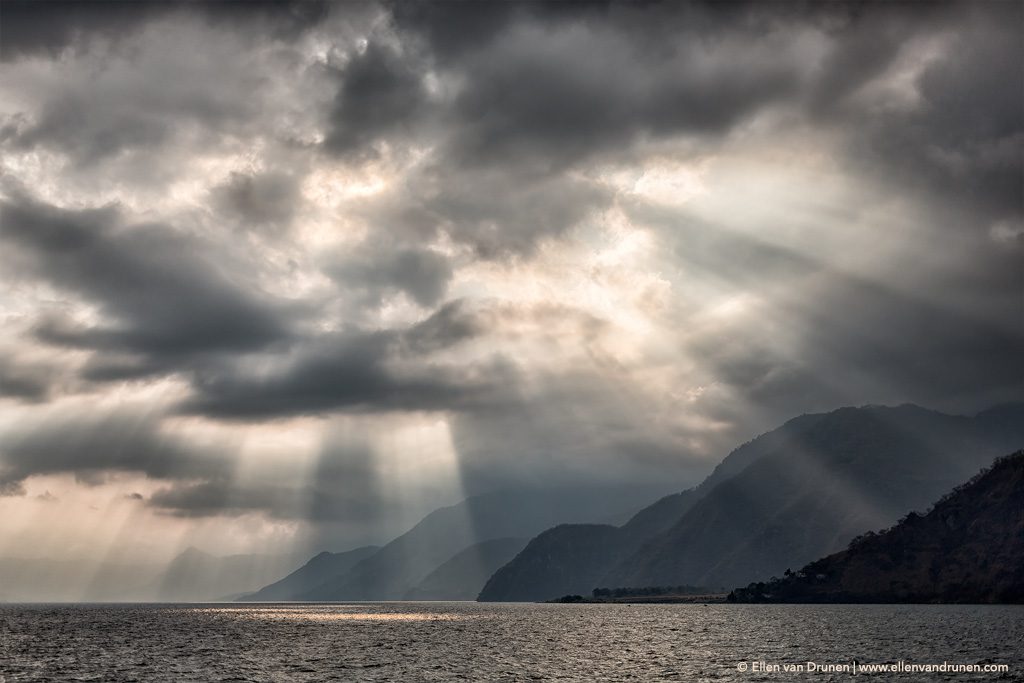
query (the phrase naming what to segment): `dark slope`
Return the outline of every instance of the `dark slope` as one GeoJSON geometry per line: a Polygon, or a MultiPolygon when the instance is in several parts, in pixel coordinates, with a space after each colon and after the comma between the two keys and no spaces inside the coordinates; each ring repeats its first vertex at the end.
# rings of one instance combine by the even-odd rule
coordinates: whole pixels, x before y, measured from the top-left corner
{"type": "Polygon", "coordinates": [[[372,555],[380,549],[376,546],[365,546],[350,551],[338,553],[322,552],[311,559],[304,565],[290,574],[256,592],[242,597],[238,601],[284,601],[297,600],[302,595],[332,578],[350,570],[355,564],[372,555]]]}
{"type": "Polygon", "coordinates": [[[631,505],[639,506],[645,498],[642,490],[625,491],[622,495],[612,495],[610,491],[553,489],[534,491],[505,491],[468,498],[459,504],[433,511],[409,531],[387,544],[372,556],[358,563],[349,571],[332,579],[299,597],[310,600],[401,600],[434,570],[461,551],[482,541],[499,538],[527,538],[560,521],[569,520],[582,522],[606,518],[631,505]]]}
{"type": "Polygon", "coordinates": [[[892,528],[877,534],[870,533],[853,540],[848,549],[808,564],[800,571],[767,583],[752,584],[731,594],[730,600],[748,602],[876,602],[1024,603],[1024,450],[996,461],[993,467],[941,499],[927,515],[910,514],[892,528]]]}
{"type": "Polygon", "coordinates": [[[496,571],[485,584],[478,597],[479,601],[529,601],[569,594],[585,594],[596,585],[609,561],[623,556],[623,538],[620,528],[607,525],[560,525],[545,531],[530,541],[529,545],[510,562],[496,571]]]}
{"type": "Polygon", "coordinates": [[[405,597],[410,600],[474,600],[489,577],[498,569],[520,552],[527,542],[527,538],[504,538],[485,541],[475,544],[458,553],[429,574],[413,589],[408,592],[405,597]]]}
{"type": "Polygon", "coordinates": [[[999,455],[1024,445],[1024,411],[1020,405],[1004,407],[972,418],[946,415],[909,405],[895,408],[880,407],[846,408],[829,413],[752,463],[740,473],[718,485],[691,508],[672,528],[649,541],[606,576],[601,585],[628,586],[681,584],[704,585],[741,585],[773,575],[843,548],[855,536],[867,530],[887,526],[912,509],[920,509],[999,455]]]}
{"type": "Polygon", "coordinates": [[[519,555],[493,575],[479,595],[480,601],[522,601],[543,600],[567,594],[589,594],[613,567],[640,547],[645,541],[669,529],[703,496],[721,482],[738,473],[761,456],[789,442],[794,436],[817,422],[824,415],[806,415],[791,420],[781,427],[741,446],[728,455],[698,487],[664,497],[636,513],[624,526],[561,524],[535,537],[519,555]]]}

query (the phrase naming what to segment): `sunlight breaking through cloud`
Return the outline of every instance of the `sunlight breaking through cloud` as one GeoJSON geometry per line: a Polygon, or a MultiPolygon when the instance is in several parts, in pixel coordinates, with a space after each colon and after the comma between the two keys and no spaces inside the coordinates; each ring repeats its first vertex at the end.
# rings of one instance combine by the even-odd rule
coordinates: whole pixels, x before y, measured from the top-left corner
{"type": "Polygon", "coordinates": [[[226,554],[346,549],[391,539],[434,510],[479,494],[541,486],[597,490],[609,483],[679,491],[701,480],[730,448],[795,415],[847,405],[911,402],[965,414],[1024,395],[1024,321],[1020,309],[1024,199],[1020,190],[1024,102],[1006,83],[1021,82],[1020,7],[1014,3],[851,6],[834,2],[799,11],[780,5],[672,3],[500,3],[454,9],[447,3],[329,3],[318,12],[280,2],[248,12],[222,3],[117,4],[49,14],[30,4],[5,3],[0,96],[0,437],[0,552],[163,562],[194,545],[226,554]]]}

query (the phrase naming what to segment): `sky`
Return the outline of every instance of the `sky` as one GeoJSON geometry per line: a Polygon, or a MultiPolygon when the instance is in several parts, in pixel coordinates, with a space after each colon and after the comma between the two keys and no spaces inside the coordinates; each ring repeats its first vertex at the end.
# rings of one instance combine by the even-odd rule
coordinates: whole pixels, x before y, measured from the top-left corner
{"type": "Polygon", "coordinates": [[[651,485],[677,491],[698,482],[732,448],[796,415],[849,405],[913,403],[966,414],[1024,396],[1024,9],[1022,3],[613,3],[10,2],[0,10],[0,556],[76,558],[167,558],[190,543],[219,554],[347,547],[386,540],[433,508],[487,491],[543,486],[651,485]]]}

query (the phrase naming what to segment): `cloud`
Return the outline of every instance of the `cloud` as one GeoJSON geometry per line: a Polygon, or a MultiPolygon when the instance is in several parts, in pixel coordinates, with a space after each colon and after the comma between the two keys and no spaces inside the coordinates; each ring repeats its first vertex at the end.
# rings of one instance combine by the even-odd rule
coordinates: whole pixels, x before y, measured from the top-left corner
{"type": "Polygon", "coordinates": [[[359,152],[373,152],[369,148],[386,136],[407,132],[408,127],[421,119],[428,102],[428,95],[420,73],[391,48],[372,42],[361,53],[355,54],[337,75],[340,84],[329,115],[330,124],[323,146],[332,153],[344,155],[359,152]]]}
{"type": "Polygon", "coordinates": [[[453,274],[453,269],[448,257],[435,250],[412,247],[394,247],[390,245],[379,245],[375,249],[368,246],[342,255],[329,263],[325,270],[341,285],[347,289],[361,292],[368,298],[368,303],[379,302],[382,297],[394,292],[403,292],[413,301],[423,307],[430,307],[438,304],[445,295],[453,274]]]}
{"type": "Polygon", "coordinates": [[[97,306],[103,315],[94,325],[59,319],[44,319],[38,324],[37,337],[50,343],[127,355],[127,363],[101,358],[90,369],[91,378],[101,380],[165,371],[182,358],[210,352],[247,351],[264,348],[289,337],[289,314],[280,302],[233,281],[216,258],[217,247],[163,224],[126,225],[116,207],[78,210],[64,209],[15,195],[0,206],[4,229],[0,237],[9,255],[5,259],[16,269],[97,306]]]}
{"type": "Polygon", "coordinates": [[[161,432],[158,417],[120,412],[114,412],[103,416],[91,418],[62,416],[58,421],[52,415],[29,424],[18,425],[3,432],[0,448],[0,490],[7,495],[20,495],[24,493],[23,484],[28,477],[49,474],[73,474],[78,481],[87,485],[101,483],[110,473],[137,473],[156,479],[198,479],[223,476],[229,463],[222,455],[201,449],[161,432]]]}
{"type": "Polygon", "coordinates": [[[491,49],[469,62],[461,76],[469,80],[454,102],[453,156],[462,163],[507,164],[519,161],[544,169],[556,169],[602,154],[621,153],[645,135],[658,137],[679,134],[722,134],[760,108],[783,97],[796,86],[796,72],[785,60],[786,47],[779,37],[774,59],[765,60],[759,49],[771,50],[775,41],[765,39],[753,50],[728,40],[715,44],[680,41],[655,54],[645,54],[611,26],[582,25],[559,27],[525,25],[504,31],[491,49]]]}
{"type": "Polygon", "coordinates": [[[297,207],[301,200],[297,179],[286,173],[271,171],[264,173],[245,175],[234,171],[226,182],[214,188],[212,195],[214,205],[249,229],[280,231],[289,227],[295,215],[297,207]]]}
{"type": "Polygon", "coordinates": [[[258,113],[258,97],[263,85],[259,73],[245,64],[239,65],[230,60],[232,42],[237,48],[238,38],[230,37],[220,45],[199,48],[198,43],[203,40],[202,26],[171,25],[162,31],[150,26],[147,46],[133,60],[119,55],[108,56],[90,55],[72,63],[70,73],[33,64],[11,66],[12,78],[39,80],[45,87],[24,87],[35,107],[17,119],[11,141],[15,151],[44,150],[66,154],[78,168],[87,168],[128,153],[162,148],[187,135],[200,134],[212,143],[219,141],[215,133],[242,130],[258,113]],[[211,62],[211,51],[223,51],[222,58],[211,62]],[[192,50],[183,50],[181,42],[193,43],[192,50]]]}
{"type": "Polygon", "coordinates": [[[459,456],[460,479],[468,490],[485,491],[508,486],[553,485],[586,486],[632,483],[681,485],[696,478],[704,468],[703,458],[719,449],[728,449],[736,435],[728,430],[716,429],[699,415],[691,415],[691,424],[680,423],[673,411],[686,408],[676,401],[631,380],[625,371],[619,374],[579,363],[554,375],[532,375],[530,386],[521,388],[517,400],[508,400],[495,410],[482,405],[456,414],[453,419],[453,440],[459,456]]]}
{"type": "MultiPolygon", "coordinates": [[[[1024,390],[1024,329],[1013,319],[1015,304],[1008,298],[986,310],[960,311],[933,297],[926,298],[842,273],[824,271],[800,278],[801,286],[816,293],[812,300],[790,297],[753,304],[745,316],[724,320],[688,337],[687,351],[720,387],[728,391],[738,420],[750,408],[779,418],[800,412],[805,405],[838,405],[849,402],[850,394],[865,397],[865,402],[894,403],[909,401],[931,406],[941,399],[949,409],[965,411],[1014,399],[1024,390]]],[[[711,393],[694,408],[712,414],[720,395],[711,393]]]]}
{"type": "Polygon", "coordinates": [[[86,485],[123,473],[157,482],[131,482],[137,515],[169,525],[220,516],[241,528],[258,517],[353,538],[410,498],[435,501],[524,483],[691,482],[735,444],[798,413],[864,402],[912,402],[969,412],[1024,392],[1020,300],[1024,99],[1009,84],[1023,79],[1020,4],[706,3],[642,2],[548,3],[13,3],[3,3],[0,181],[4,190],[0,232],[1,490],[24,494],[31,476],[72,474],[86,485]],[[258,454],[213,451],[182,424],[259,444],[258,454]],[[86,416],[68,405],[153,405],[153,415],[86,416]],[[337,419],[389,439],[334,439],[323,435],[337,419]],[[382,466],[383,443],[406,428],[416,434],[395,448],[405,469],[382,466]],[[442,445],[420,458],[424,430],[442,445]],[[261,448],[284,454],[268,467],[261,448]],[[428,468],[440,461],[457,483],[428,468]]]}
{"type": "Polygon", "coordinates": [[[500,363],[463,364],[448,362],[423,362],[418,353],[457,343],[475,332],[472,327],[463,326],[443,308],[441,316],[413,326],[402,332],[391,330],[329,334],[311,340],[257,373],[249,371],[241,364],[223,364],[199,373],[193,383],[194,395],[180,407],[184,412],[228,419],[253,420],[285,416],[320,414],[343,410],[364,411],[386,411],[451,410],[499,402],[504,389],[513,383],[514,374],[508,366],[500,363]]]}
{"type": "Polygon", "coordinates": [[[81,49],[97,38],[115,41],[138,31],[146,22],[175,13],[183,14],[187,11],[199,11],[210,21],[234,24],[261,25],[273,36],[290,37],[322,21],[327,13],[327,4],[318,0],[303,0],[295,2],[276,0],[255,0],[246,3],[244,10],[233,3],[207,2],[190,2],[186,0],[136,0],[127,3],[117,2],[101,3],[87,7],[73,0],[49,0],[43,4],[35,0],[13,0],[3,5],[4,40],[0,43],[0,59],[7,60],[42,55],[55,57],[69,47],[81,49]]]}
{"type": "Polygon", "coordinates": [[[1002,83],[1024,79],[1024,51],[1015,28],[1024,18],[1024,9],[1015,3],[1000,3],[985,7],[966,3],[936,6],[908,13],[907,8],[864,14],[839,33],[812,97],[816,114],[826,109],[828,117],[849,128],[847,158],[865,172],[882,175],[910,191],[924,194],[925,201],[946,203],[977,223],[1024,216],[1024,199],[1020,191],[1024,153],[1024,100],[1002,83]],[[874,78],[879,87],[854,97],[848,94],[874,78]]]}
{"type": "Polygon", "coordinates": [[[55,374],[52,369],[44,366],[23,361],[5,353],[0,359],[0,397],[12,398],[32,403],[42,402],[50,396],[52,383],[55,374]]]}
{"type": "Polygon", "coordinates": [[[293,520],[297,519],[324,523],[344,521],[350,524],[372,523],[382,504],[374,455],[366,445],[345,445],[327,442],[308,481],[297,481],[290,476],[262,477],[252,481],[233,481],[222,479],[193,483],[176,483],[156,491],[147,504],[156,509],[180,517],[237,516],[248,514],[263,514],[274,519],[293,520]]]}
{"type": "Polygon", "coordinates": [[[437,162],[414,168],[390,191],[364,202],[360,207],[360,214],[372,225],[386,226],[390,237],[414,243],[430,242],[443,236],[470,248],[476,257],[487,259],[507,259],[531,254],[543,240],[562,238],[611,204],[612,196],[608,188],[588,178],[524,173],[515,167],[508,169],[462,170],[437,162]]]}

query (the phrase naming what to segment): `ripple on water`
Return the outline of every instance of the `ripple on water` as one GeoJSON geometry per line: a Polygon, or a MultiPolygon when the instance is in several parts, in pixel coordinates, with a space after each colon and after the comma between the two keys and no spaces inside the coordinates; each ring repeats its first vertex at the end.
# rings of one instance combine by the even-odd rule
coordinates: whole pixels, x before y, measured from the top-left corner
{"type": "MultiPolygon", "coordinates": [[[[1009,663],[1012,671],[998,680],[1024,680],[1024,607],[940,606],[576,605],[440,603],[403,603],[207,605],[0,605],[0,682],[96,680],[120,682],[257,681],[585,681],[692,680],[723,681],[794,680],[849,681],[849,674],[765,674],[738,671],[739,663],[839,663],[844,662],[1009,663]]],[[[935,675],[875,675],[869,680],[943,680],[935,675]]],[[[956,674],[945,680],[993,680],[992,674],[956,674]]]]}

